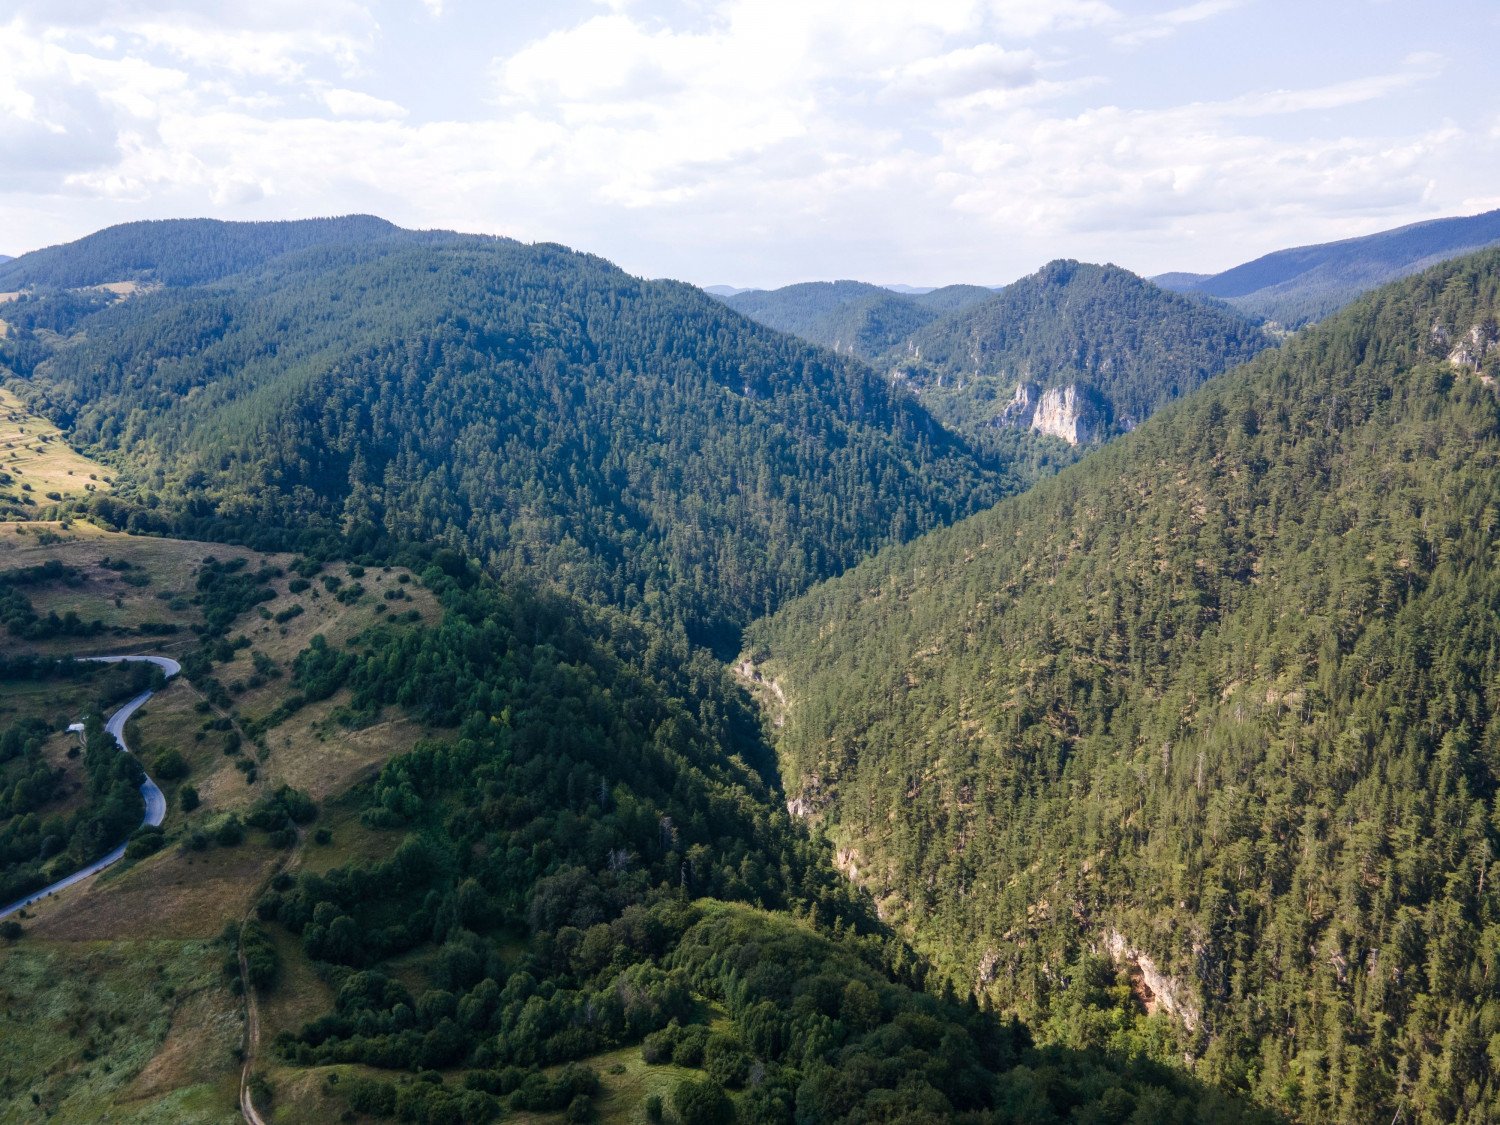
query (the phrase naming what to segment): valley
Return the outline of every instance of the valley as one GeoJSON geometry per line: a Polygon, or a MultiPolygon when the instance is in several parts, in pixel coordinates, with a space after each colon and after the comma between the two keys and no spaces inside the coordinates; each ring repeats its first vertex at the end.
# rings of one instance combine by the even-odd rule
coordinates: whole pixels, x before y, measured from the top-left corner
{"type": "Polygon", "coordinates": [[[1487,252],[1432,266],[1284,339],[1226,306],[1169,293],[1119,268],[1060,260],[1000,291],[955,285],[912,296],[848,282],[713,297],[560,247],[398,227],[362,216],[295,223],[144,222],[0,264],[0,287],[19,291],[0,350],[0,647],[0,902],[22,898],[120,847],[120,861],[7,917],[0,935],[0,1119],[156,1121],[1059,1122],[1485,1122],[1496,1104],[1492,970],[1500,912],[1489,870],[1496,825],[1497,491],[1500,256],[1487,252]],[[142,769],[161,789],[160,823],[142,825],[142,769]],[[120,723],[121,755],[103,720],[149,691],[120,723]]]}

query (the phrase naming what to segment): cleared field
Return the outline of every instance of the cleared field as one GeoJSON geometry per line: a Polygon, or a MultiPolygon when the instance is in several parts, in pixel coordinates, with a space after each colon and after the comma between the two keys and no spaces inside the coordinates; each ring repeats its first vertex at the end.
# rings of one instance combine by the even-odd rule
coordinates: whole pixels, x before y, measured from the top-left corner
{"type": "Polygon", "coordinates": [[[277,984],[270,992],[261,994],[259,1005],[262,1043],[270,1043],[279,1031],[297,1032],[308,1022],[334,1009],[334,993],[317,975],[303,952],[299,939],[278,925],[266,927],[275,941],[281,960],[281,970],[277,984]]]}
{"type": "MultiPolygon", "coordinates": [[[[313,578],[307,588],[293,594],[294,573],[267,583],[277,594],[258,612],[236,622],[235,634],[245,636],[251,643],[214,672],[230,691],[236,714],[253,723],[272,713],[291,689],[288,682],[295,659],[318,634],[336,648],[394,616],[404,619],[398,628],[435,623],[442,614],[434,596],[402,568],[361,570],[335,564],[313,578]],[[365,591],[355,599],[347,595],[356,584],[365,591]]],[[[434,733],[391,708],[350,725],[341,721],[351,699],[342,691],[327,700],[306,706],[265,734],[268,755],[262,769],[273,784],[291,785],[322,801],[373,775],[384,762],[434,733]]]]}
{"type": "Polygon", "coordinates": [[[101,665],[76,678],[52,678],[41,680],[0,678],[0,728],[27,719],[39,719],[54,727],[64,727],[80,718],[92,707],[102,706],[104,700],[129,698],[123,692],[129,673],[122,665],[101,665]]]}
{"type": "Polygon", "coordinates": [[[38,615],[75,613],[83,622],[101,621],[107,630],[91,638],[62,637],[23,641],[7,637],[16,650],[52,655],[147,651],[178,655],[196,643],[191,628],[203,617],[192,601],[198,567],[207,555],[221,559],[244,558],[254,566],[266,555],[240,548],[182,540],[145,537],[107,531],[77,520],[66,527],[56,522],[0,522],[0,571],[30,567],[56,560],[78,572],[74,579],[26,586],[22,589],[38,615]],[[139,634],[140,628],[176,626],[173,635],[139,634]]]}
{"type": "Polygon", "coordinates": [[[117,1122],[227,1122],[235,1120],[236,1065],[232,1052],[242,1034],[237,1002],[225,986],[220,968],[222,950],[204,942],[165,940],[108,943],[54,944],[26,940],[0,956],[0,1114],[3,1121],[49,1120],[68,1123],[117,1122]]]}
{"type": "Polygon", "coordinates": [[[169,936],[180,939],[208,939],[220,933],[227,921],[242,919],[268,876],[286,855],[251,838],[234,847],[211,846],[202,852],[183,851],[172,845],[136,863],[114,867],[52,899],[46,899],[28,909],[23,924],[28,935],[43,941],[136,941],[169,936]]]}
{"type": "Polygon", "coordinates": [[[28,410],[18,397],[8,389],[0,387],[0,501],[10,501],[30,507],[26,500],[40,506],[62,499],[76,499],[94,491],[109,491],[114,473],[102,465],[85,457],[68,445],[61,431],[52,423],[28,410]]]}

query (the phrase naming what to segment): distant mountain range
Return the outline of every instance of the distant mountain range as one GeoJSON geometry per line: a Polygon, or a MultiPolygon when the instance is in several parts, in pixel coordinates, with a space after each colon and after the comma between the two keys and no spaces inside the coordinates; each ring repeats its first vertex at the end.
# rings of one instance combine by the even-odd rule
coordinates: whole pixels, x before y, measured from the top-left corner
{"type": "Polygon", "coordinates": [[[1500,243],[1500,209],[1473,216],[1425,221],[1372,235],[1274,252],[1217,274],[1165,273],[1151,279],[1164,288],[1223,299],[1246,313],[1293,329],[1325,317],[1374,287],[1418,272],[1430,265],[1500,243]]]}
{"type": "Polygon", "coordinates": [[[842,353],[872,360],[907,338],[911,333],[943,315],[993,297],[993,292],[980,286],[958,285],[916,293],[899,293],[885,287],[852,280],[801,283],[770,291],[752,290],[721,298],[731,307],[757,322],[842,353]]]}

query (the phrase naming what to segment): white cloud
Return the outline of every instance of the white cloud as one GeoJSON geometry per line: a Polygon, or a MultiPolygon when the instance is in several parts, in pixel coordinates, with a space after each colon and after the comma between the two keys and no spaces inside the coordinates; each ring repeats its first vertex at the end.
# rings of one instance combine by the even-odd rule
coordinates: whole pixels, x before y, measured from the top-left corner
{"type": "Polygon", "coordinates": [[[399,104],[361,92],[337,87],[321,91],[321,99],[335,117],[344,118],[394,119],[407,116],[407,110],[399,104]]]}
{"type": "Polygon", "coordinates": [[[1210,19],[1243,6],[1246,0],[1200,0],[1195,3],[1179,7],[1132,21],[1130,26],[1115,36],[1115,41],[1124,46],[1135,46],[1152,40],[1163,39],[1176,34],[1182,27],[1210,19]]]}
{"type": "Polygon", "coordinates": [[[1030,50],[1008,51],[994,43],[981,43],[942,54],[914,60],[888,72],[891,91],[899,93],[919,96],[950,97],[969,95],[997,89],[1009,90],[1031,85],[1038,81],[1039,61],[1037,55],[1030,50]]]}
{"type": "MultiPolygon", "coordinates": [[[[1318,240],[1385,217],[1426,217],[1493,194],[1482,173],[1500,158],[1500,124],[1483,108],[1449,126],[1442,114],[1409,113],[1405,124],[1382,113],[1469,79],[1471,68],[1403,42],[1382,65],[1340,70],[1322,86],[1297,86],[1293,71],[1256,68],[1175,89],[1165,74],[1131,72],[1158,51],[1119,51],[1120,42],[1211,41],[1207,22],[1241,0],[1205,0],[1150,15],[1092,0],[734,0],[600,0],[568,24],[536,12],[512,43],[446,41],[487,23],[470,8],[428,0],[233,3],[229,0],[26,0],[0,36],[0,230],[54,213],[60,237],[131,216],[213,213],[246,218],[374,210],[411,225],[458,227],[573,242],[648,272],[770,283],[818,273],[1004,281],[1057,254],[1154,264],[1214,265],[1201,246],[1318,240]]],[[[1222,48],[1228,60],[1249,50],[1238,41],[1222,48]]]]}

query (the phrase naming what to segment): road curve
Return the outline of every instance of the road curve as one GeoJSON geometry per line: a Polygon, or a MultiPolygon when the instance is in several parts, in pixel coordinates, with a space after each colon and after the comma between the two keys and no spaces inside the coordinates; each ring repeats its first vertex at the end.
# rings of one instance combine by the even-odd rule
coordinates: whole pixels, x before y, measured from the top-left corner
{"type": "MultiPolygon", "coordinates": [[[[86,879],[118,861],[125,853],[126,843],[121,843],[118,847],[76,872],[0,909],[0,919],[86,879]]],[[[124,736],[125,724],[133,714],[155,694],[148,690],[133,698],[117,710],[106,722],[105,729],[115,737],[124,752],[130,752],[124,736]]],[[[166,809],[165,797],[158,785],[147,775],[139,788],[146,806],[142,826],[159,826],[164,820],[166,809]]],[[[180,663],[169,658],[151,655],[125,655],[76,658],[82,660],[107,663],[132,662],[147,662],[160,666],[169,680],[181,671],[180,663]]]]}

